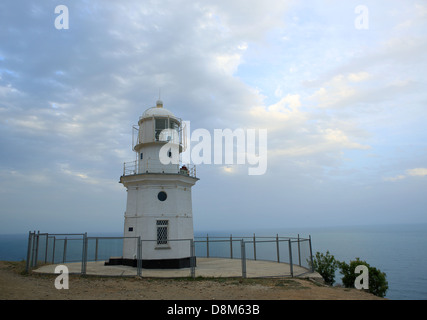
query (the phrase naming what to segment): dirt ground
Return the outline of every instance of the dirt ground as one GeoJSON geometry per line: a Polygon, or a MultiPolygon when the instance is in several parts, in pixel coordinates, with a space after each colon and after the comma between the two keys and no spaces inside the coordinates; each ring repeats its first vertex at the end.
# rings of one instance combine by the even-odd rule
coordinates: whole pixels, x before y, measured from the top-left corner
{"type": "Polygon", "coordinates": [[[382,299],[371,294],[359,290],[325,286],[307,279],[288,278],[280,279],[248,279],[232,278],[208,279],[204,278],[188,279],[169,279],[102,277],[70,275],[69,280],[69,289],[56,290],[54,282],[57,275],[24,274],[24,262],[14,262],[0,261],[0,300],[7,300],[213,300],[348,300],[373,300],[382,299]]]}

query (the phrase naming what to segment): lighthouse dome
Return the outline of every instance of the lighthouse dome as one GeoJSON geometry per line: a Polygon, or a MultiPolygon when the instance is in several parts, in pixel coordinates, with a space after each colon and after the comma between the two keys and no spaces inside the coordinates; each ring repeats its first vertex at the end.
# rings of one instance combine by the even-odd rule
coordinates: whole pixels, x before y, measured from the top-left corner
{"type": "Polygon", "coordinates": [[[163,117],[175,117],[173,113],[170,111],[164,108],[154,107],[147,109],[143,114],[141,118],[154,117],[158,116],[163,117]]]}
{"type": "Polygon", "coordinates": [[[163,102],[160,100],[159,99],[156,103],[156,107],[152,107],[146,110],[140,118],[141,119],[145,118],[158,117],[171,117],[175,118],[174,114],[170,111],[167,109],[163,108],[163,102]]]}

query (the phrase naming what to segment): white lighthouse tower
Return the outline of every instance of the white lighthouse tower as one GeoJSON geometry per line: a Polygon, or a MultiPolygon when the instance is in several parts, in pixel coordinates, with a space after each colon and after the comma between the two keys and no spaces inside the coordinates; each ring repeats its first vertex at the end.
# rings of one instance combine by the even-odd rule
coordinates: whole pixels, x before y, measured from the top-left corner
{"type": "Polygon", "coordinates": [[[124,223],[124,229],[123,256],[120,264],[124,264],[136,266],[138,255],[138,247],[136,237],[141,237],[141,264],[143,268],[181,268],[190,266],[190,239],[194,238],[192,207],[191,187],[197,182],[195,167],[181,164],[179,160],[181,152],[186,149],[183,143],[183,122],[164,107],[162,101],[158,100],[156,106],[146,110],[140,118],[138,123],[138,127],[134,127],[133,148],[137,157],[135,161],[124,165],[124,172],[119,181],[127,188],[127,202],[124,223]]]}

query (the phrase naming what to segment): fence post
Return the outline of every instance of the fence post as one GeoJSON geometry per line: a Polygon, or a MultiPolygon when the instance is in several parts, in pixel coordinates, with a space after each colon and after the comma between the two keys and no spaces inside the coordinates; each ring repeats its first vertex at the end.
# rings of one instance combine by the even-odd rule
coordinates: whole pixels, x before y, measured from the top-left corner
{"type": "Polygon", "coordinates": [[[82,256],[82,262],[81,273],[82,275],[86,275],[86,269],[87,251],[88,240],[87,238],[87,234],[86,232],[83,236],[82,256]]]}
{"type": "Polygon", "coordinates": [[[65,237],[64,242],[63,258],[63,262],[64,264],[66,260],[66,256],[67,242],[67,237],[65,237]]]}
{"type": "Polygon", "coordinates": [[[95,252],[95,261],[99,260],[98,259],[98,247],[99,239],[100,238],[96,237],[95,252]]]}
{"type": "Polygon", "coordinates": [[[207,254],[207,258],[209,258],[209,237],[207,233],[206,240],[206,246],[207,254]]]}
{"type": "Polygon", "coordinates": [[[46,233],[46,238],[45,253],[45,258],[44,262],[45,264],[47,263],[48,249],[48,242],[49,240],[48,233],[46,233]]]}
{"type": "Polygon", "coordinates": [[[280,263],[280,257],[279,242],[279,238],[277,233],[276,236],[276,242],[277,258],[277,262],[280,263]]]}
{"type": "Polygon", "coordinates": [[[314,271],[314,266],[313,261],[312,248],[311,235],[309,235],[309,243],[310,255],[311,267],[313,273],[314,271]]]}
{"type": "Polygon", "coordinates": [[[54,264],[55,253],[56,243],[56,236],[53,236],[53,242],[52,257],[52,264],[54,264]]]}
{"type": "Polygon", "coordinates": [[[254,254],[254,260],[256,260],[256,239],[255,234],[254,232],[253,239],[254,254]]]}
{"type": "Polygon", "coordinates": [[[27,252],[26,269],[27,274],[29,271],[30,265],[31,253],[32,239],[32,235],[31,231],[29,231],[28,242],[27,252]]]}
{"type": "Polygon", "coordinates": [[[31,234],[31,245],[30,260],[30,264],[29,265],[31,269],[33,266],[34,260],[33,262],[34,258],[34,254],[35,246],[34,248],[35,242],[35,230],[34,232],[30,232],[31,234]]]}
{"type": "Polygon", "coordinates": [[[85,253],[84,259],[85,265],[84,263],[84,267],[85,275],[87,270],[88,253],[88,241],[87,232],[85,232],[84,237],[84,255],[85,253]]]}
{"type": "Polygon", "coordinates": [[[141,237],[140,235],[137,239],[138,243],[137,241],[137,276],[141,276],[142,259],[142,255],[141,248],[142,248],[141,243],[141,237]]]}
{"type": "Polygon", "coordinates": [[[194,280],[195,276],[195,249],[194,240],[192,239],[190,239],[190,260],[191,276],[194,280]]]}
{"type": "Polygon", "coordinates": [[[32,240],[31,257],[31,262],[30,266],[33,267],[35,266],[34,260],[35,258],[35,253],[36,237],[36,233],[34,229],[34,232],[32,234],[32,240]]]}
{"type": "Polygon", "coordinates": [[[300,245],[300,238],[298,233],[298,251],[299,265],[301,268],[301,260],[300,245]]]}
{"type": "Polygon", "coordinates": [[[246,268],[246,262],[245,243],[243,239],[241,241],[241,254],[242,272],[242,277],[245,278],[247,277],[246,268]]]}
{"type": "Polygon", "coordinates": [[[230,233],[230,259],[233,259],[233,249],[232,240],[232,236],[230,233]]]}
{"type": "Polygon", "coordinates": [[[36,236],[36,243],[35,254],[35,258],[33,262],[34,263],[34,267],[36,267],[38,263],[38,257],[39,241],[40,232],[39,230],[36,236]]]}
{"type": "Polygon", "coordinates": [[[291,277],[293,277],[293,267],[292,254],[291,239],[288,240],[289,248],[289,257],[291,277]]]}

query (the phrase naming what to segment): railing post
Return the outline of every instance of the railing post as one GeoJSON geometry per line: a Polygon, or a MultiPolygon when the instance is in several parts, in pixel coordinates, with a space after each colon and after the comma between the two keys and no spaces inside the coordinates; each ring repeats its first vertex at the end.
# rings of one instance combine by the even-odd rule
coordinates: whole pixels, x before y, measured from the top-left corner
{"type": "Polygon", "coordinates": [[[242,277],[245,278],[247,277],[246,266],[246,256],[245,243],[243,239],[241,241],[241,255],[242,273],[242,277]]]}
{"type": "Polygon", "coordinates": [[[86,232],[83,236],[83,240],[82,255],[82,260],[81,273],[82,275],[86,275],[86,270],[87,262],[86,264],[87,256],[87,247],[88,243],[87,234],[86,232]]]}
{"type": "Polygon", "coordinates": [[[39,240],[40,232],[39,230],[36,236],[36,245],[35,252],[34,267],[36,267],[38,263],[38,256],[39,244],[39,240]]]}
{"type": "Polygon", "coordinates": [[[46,233],[46,238],[45,253],[45,259],[44,263],[47,263],[48,247],[48,239],[49,241],[48,233],[46,233]]]}
{"type": "Polygon", "coordinates": [[[138,243],[137,241],[137,276],[141,276],[142,259],[142,255],[141,248],[142,250],[141,241],[141,237],[140,235],[137,239],[138,243]]]}
{"type": "Polygon", "coordinates": [[[54,264],[55,253],[56,245],[56,236],[53,236],[53,242],[52,257],[52,264],[54,264]]]}
{"type": "Polygon", "coordinates": [[[233,247],[232,240],[232,236],[230,233],[230,259],[233,259],[233,247]]]}
{"type": "Polygon", "coordinates": [[[29,231],[28,242],[27,253],[26,268],[26,272],[28,273],[30,268],[31,252],[32,251],[31,249],[33,241],[32,240],[32,235],[31,231],[29,231]]]}
{"type": "Polygon", "coordinates": [[[313,261],[312,248],[311,235],[309,235],[309,243],[310,255],[311,267],[313,273],[314,271],[314,266],[313,261]]]}
{"type": "Polygon", "coordinates": [[[277,233],[276,238],[276,244],[277,258],[277,262],[280,263],[280,257],[279,242],[279,237],[277,233]]]}
{"type": "Polygon", "coordinates": [[[98,259],[98,251],[99,239],[100,238],[96,237],[95,252],[95,261],[99,260],[98,259]]]}
{"type": "Polygon", "coordinates": [[[288,240],[289,248],[289,258],[291,277],[293,277],[293,269],[292,254],[291,239],[288,240]]]}
{"type": "Polygon", "coordinates": [[[35,266],[35,261],[34,263],[35,256],[35,252],[36,238],[36,234],[35,229],[32,235],[32,241],[31,258],[31,262],[30,266],[33,267],[35,266]]]}
{"type": "Polygon", "coordinates": [[[253,239],[253,244],[254,256],[254,260],[256,260],[256,239],[255,234],[254,232],[253,239]]]}
{"type": "Polygon", "coordinates": [[[190,260],[191,276],[194,280],[195,276],[195,249],[194,240],[192,239],[190,239],[190,260]]]}
{"type": "Polygon", "coordinates": [[[207,233],[206,240],[206,246],[207,254],[207,258],[209,258],[209,237],[207,233]]]}
{"type": "Polygon", "coordinates": [[[66,259],[67,242],[67,237],[65,237],[64,242],[63,258],[63,263],[65,263],[66,259]]]}

